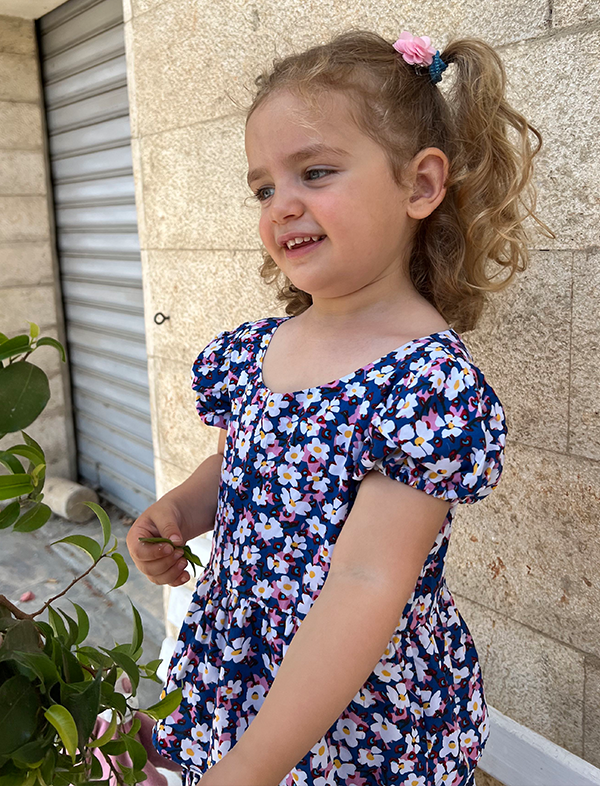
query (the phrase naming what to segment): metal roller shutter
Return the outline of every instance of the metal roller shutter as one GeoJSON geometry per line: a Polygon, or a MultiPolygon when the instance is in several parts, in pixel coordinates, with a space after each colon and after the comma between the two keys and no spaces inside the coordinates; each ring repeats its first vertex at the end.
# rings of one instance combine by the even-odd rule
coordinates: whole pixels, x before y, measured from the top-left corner
{"type": "Polygon", "coordinates": [[[55,208],[57,240],[72,378],[79,474],[121,507],[135,516],[155,500],[155,492],[145,336],[141,263],[134,197],[123,22],[121,0],[70,0],[39,20],[38,26],[55,208]]]}

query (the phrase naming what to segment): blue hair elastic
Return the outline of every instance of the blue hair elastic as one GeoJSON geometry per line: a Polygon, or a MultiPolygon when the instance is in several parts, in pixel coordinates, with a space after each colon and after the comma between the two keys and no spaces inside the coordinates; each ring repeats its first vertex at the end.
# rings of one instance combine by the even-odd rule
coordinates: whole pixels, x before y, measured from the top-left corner
{"type": "Polygon", "coordinates": [[[441,81],[442,77],[442,72],[447,69],[447,64],[441,59],[439,51],[437,51],[433,57],[433,61],[429,67],[429,71],[432,83],[436,84],[441,81]]]}

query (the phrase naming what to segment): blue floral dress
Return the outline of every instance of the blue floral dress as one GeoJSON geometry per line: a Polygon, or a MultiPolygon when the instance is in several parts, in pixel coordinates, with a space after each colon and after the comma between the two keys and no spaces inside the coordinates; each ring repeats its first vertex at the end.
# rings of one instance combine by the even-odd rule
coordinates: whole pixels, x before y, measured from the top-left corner
{"type": "Polygon", "coordinates": [[[258,712],[293,637],[323,587],[337,539],[355,499],[361,479],[373,469],[452,504],[394,632],[372,673],[336,722],[291,771],[279,786],[396,786],[464,786],[469,782],[490,730],[477,651],[444,579],[444,565],[455,508],[459,503],[472,504],[488,496],[498,484],[503,467],[506,426],[503,407],[456,332],[452,328],[408,342],[370,364],[329,384],[289,393],[272,393],[262,381],[262,362],[276,328],[289,317],[270,317],[219,333],[200,354],[192,368],[198,413],[205,424],[227,430],[211,556],[197,584],[172,657],[163,695],[181,686],[184,698],[178,710],[155,724],[153,743],[160,753],[184,766],[184,784],[197,784],[202,774],[230,750],[258,712]]]}

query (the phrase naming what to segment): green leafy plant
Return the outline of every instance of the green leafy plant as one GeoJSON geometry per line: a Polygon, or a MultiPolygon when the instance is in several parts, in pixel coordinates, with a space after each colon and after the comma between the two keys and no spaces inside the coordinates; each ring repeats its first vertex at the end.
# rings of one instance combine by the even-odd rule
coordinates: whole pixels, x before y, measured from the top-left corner
{"type": "MultiPolygon", "coordinates": [[[[101,540],[80,534],[69,535],[54,542],[75,545],[93,560],[90,567],[34,613],[26,613],[0,593],[0,786],[68,786],[72,784],[135,784],[145,780],[146,751],[136,737],[141,724],[137,711],[156,719],[170,715],[181,703],[181,689],[174,690],[148,709],[131,707],[126,696],[115,689],[118,677],[126,674],[131,685],[131,697],[135,697],[141,677],[161,683],[156,674],[160,659],[141,665],[143,630],[141,616],[131,601],[133,620],[132,641],[109,649],[85,645],[91,624],[87,612],[73,601],[74,617],[52,606],[104,559],[111,559],[117,567],[117,577],[111,592],[127,583],[129,572],[106,513],[98,504],[89,503],[101,527],[101,540]],[[107,730],[99,737],[93,737],[97,717],[107,710],[111,718],[107,730]],[[110,758],[124,753],[129,754],[131,768],[110,758]],[[101,757],[111,770],[111,781],[102,779],[101,757]],[[37,619],[47,610],[48,622],[37,619]]],[[[46,406],[50,395],[46,373],[27,360],[36,348],[46,345],[55,347],[65,361],[64,347],[52,337],[39,337],[39,327],[30,322],[30,334],[9,338],[0,332],[0,437],[20,430],[23,442],[0,451],[0,461],[9,472],[0,476],[0,500],[10,500],[0,513],[0,528],[24,532],[41,528],[51,516],[50,508],[42,502],[46,463],[44,451],[23,429],[33,423],[46,406]]]]}

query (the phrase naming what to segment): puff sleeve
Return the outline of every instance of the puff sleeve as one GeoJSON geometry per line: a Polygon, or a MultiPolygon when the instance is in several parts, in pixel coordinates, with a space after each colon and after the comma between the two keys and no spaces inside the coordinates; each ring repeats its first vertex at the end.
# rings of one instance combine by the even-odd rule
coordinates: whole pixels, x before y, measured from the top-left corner
{"type": "Polygon", "coordinates": [[[394,384],[387,395],[375,409],[356,462],[353,478],[360,481],[369,470],[375,469],[392,478],[449,502],[471,504],[488,496],[498,484],[504,463],[504,448],[507,431],[504,410],[498,398],[477,367],[461,357],[445,355],[429,359],[419,359],[405,376],[394,384]]]}
{"type": "Polygon", "coordinates": [[[232,371],[232,363],[239,354],[238,347],[241,330],[247,323],[231,331],[223,331],[216,335],[200,353],[192,366],[192,388],[196,395],[196,409],[202,421],[208,425],[222,428],[226,428],[231,415],[231,407],[230,392],[232,384],[235,384],[232,371]]]}

